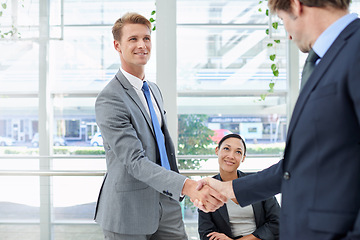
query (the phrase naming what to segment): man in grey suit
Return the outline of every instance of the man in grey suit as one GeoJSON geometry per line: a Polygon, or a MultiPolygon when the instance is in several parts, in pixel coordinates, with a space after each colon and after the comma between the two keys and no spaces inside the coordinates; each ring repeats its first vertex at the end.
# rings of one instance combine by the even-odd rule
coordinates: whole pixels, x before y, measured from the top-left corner
{"type": "Polygon", "coordinates": [[[197,199],[205,203],[207,211],[213,211],[225,202],[226,198],[209,187],[200,191],[195,189],[198,183],[179,174],[175,157],[175,150],[166,125],[166,119],[161,92],[156,84],[146,81],[144,68],[150,57],[151,49],[151,24],[147,19],[137,13],[127,13],[115,22],[112,30],[114,38],[114,47],[120,56],[121,67],[117,74],[99,94],[97,98],[95,107],[97,123],[101,130],[106,154],[107,170],[100,192],[96,208],[95,219],[103,229],[105,239],[136,240],[180,240],[187,239],[179,203],[183,199],[183,195],[187,195],[192,199],[197,199]],[[165,154],[168,160],[169,170],[162,165],[163,157],[157,138],[156,129],[160,129],[162,136],[165,154]],[[149,86],[151,94],[146,97],[141,89],[145,83],[149,86]],[[153,124],[156,118],[158,128],[153,124]],[[152,101],[152,106],[148,105],[148,101],[152,101]]]}

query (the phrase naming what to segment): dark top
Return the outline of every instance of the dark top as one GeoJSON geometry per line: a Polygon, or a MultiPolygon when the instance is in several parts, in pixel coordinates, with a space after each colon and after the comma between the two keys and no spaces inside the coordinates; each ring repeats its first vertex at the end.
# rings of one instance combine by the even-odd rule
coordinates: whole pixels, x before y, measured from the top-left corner
{"type": "MultiPolygon", "coordinates": [[[[280,207],[274,196],[264,201],[258,202],[252,205],[253,208],[256,226],[256,230],[252,234],[258,238],[266,240],[275,240],[279,239],[279,219],[280,207]]],[[[224,233],[224,234],[233,239],[238,238],[242,236],[233,236],[230,225],[228,212],[227,209],[226,204],[214,212],[206,213],[200,210],[199,209],[198,228],[199,234],[201,240],[208,240],[207,234],[214,232],[224,233]]],[[[247,175],[239,170],[237,175],[240,177],[247,175]]],[[[218,175],[214,176],[215,179],[222,180],[219,173],[218,175]]]]}

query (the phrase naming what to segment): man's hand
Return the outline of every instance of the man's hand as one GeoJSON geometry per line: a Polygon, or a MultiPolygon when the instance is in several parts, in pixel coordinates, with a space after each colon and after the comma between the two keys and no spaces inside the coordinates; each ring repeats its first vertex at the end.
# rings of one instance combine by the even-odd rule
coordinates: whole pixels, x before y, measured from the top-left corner
{"type": "Polygon", "coordinates": [[[198,184],[196,181],[189,179],[188,178],[185,182],[182,192],[182,194],[189,196],[191,201],[194,202],[196,201],[198,205],[196,206],[200,209],[205,212],[212,212],[223,206],[224,203],[227,202],[227,198],[210,187],[206,185],[204,185],[201,189],[197,189],[198,184]]]}
{"type": "MultiPolygon", "coordinates": [[[[198,181],[198,185],[196,189],[199,190],[207,186],[209,186],[226,197],[228,199],[235,198],[235,194],[232,185],[232,181],[224,182],[219,181],[213,178],[211,178],[207,177],[209,178],[204,178],[198,181]]],[[[201,210],[203,210],[203,203],[197,199],[193,199],[195,200],[191,202],[193,202],[195,207],[197,207],[201,210]]]]}

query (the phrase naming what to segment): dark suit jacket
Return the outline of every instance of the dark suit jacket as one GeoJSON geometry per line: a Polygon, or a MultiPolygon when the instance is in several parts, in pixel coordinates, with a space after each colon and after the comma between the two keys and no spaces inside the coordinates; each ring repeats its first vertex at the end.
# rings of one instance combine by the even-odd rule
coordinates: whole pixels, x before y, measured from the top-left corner
{"type": "Polygon", "coordinates": [[[334,42],[316,67],[300,94],[293,113],[288,132],[284,157],[279,163],[257,174],[234,180],[233,185],[238,202],[243,206],[275,194],[282,192],[282,201],[280,221],[280,239],[287,240],[300,240],[360,239],[360,20],[358,18],[346,27],[334,42]]]}
{"type": "MultiPolygon", "coordinates": [[[[253,235],[260,239],[269,240],[275,240],[279,238],[279,221],[280,207],[274,196],[264,201],[259,202],[252,204],[257,229],[253,233],[253,235]]],[[[198,229],[201,240],[208,240],[207,234],[214,232],[224,233],[226,235],[231,238],[235,238],[237,236],[233,236],[230,225],[228,211],[225,203],[224,205],[216,211],[212,213],[206,213],[200,210],[199,211],[198,229]]],[[[238,170],[238,176],[241,177],[245,176],[246,174],[238,170]]],[[[220,174],[213,177],[216,179],[221,180],[220,174]]]]}

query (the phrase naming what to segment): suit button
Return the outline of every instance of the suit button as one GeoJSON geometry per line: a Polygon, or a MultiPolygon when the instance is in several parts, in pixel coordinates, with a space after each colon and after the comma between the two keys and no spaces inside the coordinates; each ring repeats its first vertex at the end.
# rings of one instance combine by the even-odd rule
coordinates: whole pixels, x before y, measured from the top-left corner
{"type": "Polygon", "coordinates": [[[163,193],[166,195],[171,197],[173,194],[168,191],[163,190],[163,193]]]}
{"type": "Polygon", "coordinates": [[[289,180],[290,178],[290,173],[286,171],[283,176],[283,177],[285,180],[289,180]]]}

